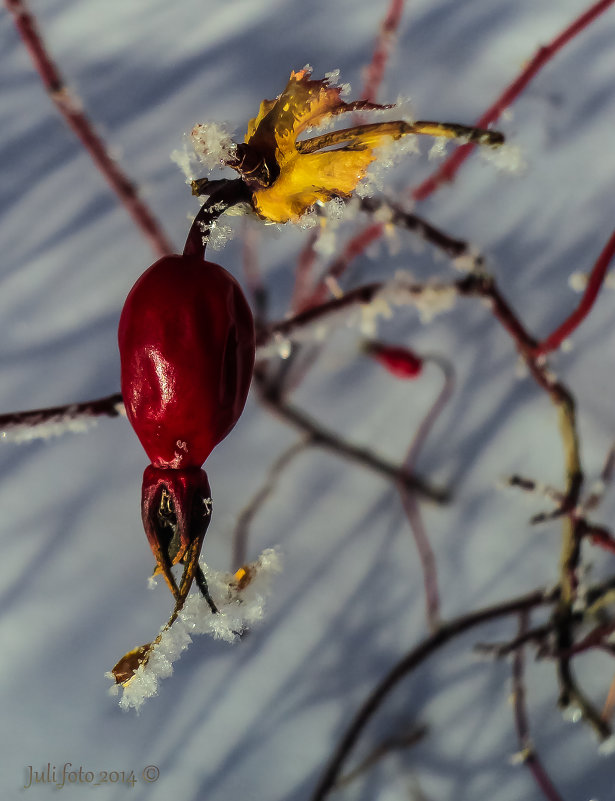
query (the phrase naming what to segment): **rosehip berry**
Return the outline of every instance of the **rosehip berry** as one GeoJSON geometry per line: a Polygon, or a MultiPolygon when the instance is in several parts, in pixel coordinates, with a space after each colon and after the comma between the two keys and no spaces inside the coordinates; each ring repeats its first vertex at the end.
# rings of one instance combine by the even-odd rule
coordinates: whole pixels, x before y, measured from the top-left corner
{"type": "Polygon", "coordinates": [[[200,468],[215,446],[233,429],[244,407],[251,379],[255,349],[254,326],[250,308],[237,282],[225,269],[194,254],[161,258],[138,279],[125,302],[119,325],[122,393],[128,418],[152,463],[144,472],[142,492],[142,515],[144,527],[157,563],[156,573],[162,572],[178,603],[183,602],[194,577],[206,593],[198,559],[211,514],[210,488],[205,472],[200,468]],[[186,566],[179,588],[170,568],[180,562],[186,566]]]}
{"type": "Polygon", "coordinates": [[[168,256],[159,260],[138,279],[125,302],[119,325],[122,392],[128,418],[154,466],[164,468],[200,467],[213,449],[234,427],[244,407],[251,379],[254,359],[254,329],[251,311],[239,285],[229,273],[221,267],[194,256],[168,256]]]}
{"type": "Polygon", "coordinates": [[[373,341],[365,343],[364,348],[365,352],[372,357],[393,375],[399,378],[406,379],[412,379],[417,377],[421,374],[423,365],[423,359],[408,349],[373,341]]]}

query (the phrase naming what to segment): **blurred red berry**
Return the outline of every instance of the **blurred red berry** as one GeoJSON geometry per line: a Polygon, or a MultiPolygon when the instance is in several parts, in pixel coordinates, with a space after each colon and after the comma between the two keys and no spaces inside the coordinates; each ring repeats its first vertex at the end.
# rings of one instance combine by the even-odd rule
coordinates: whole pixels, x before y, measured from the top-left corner
{"type": "Polygon", "coordinates": [[[378,342],[367,342],[364,347],[365,352],[372,357],[394,376],[404,379],[414,379],[420,375],[423,367],[423,360],[409,349],[400,347],[393,346],[378,342]]]}

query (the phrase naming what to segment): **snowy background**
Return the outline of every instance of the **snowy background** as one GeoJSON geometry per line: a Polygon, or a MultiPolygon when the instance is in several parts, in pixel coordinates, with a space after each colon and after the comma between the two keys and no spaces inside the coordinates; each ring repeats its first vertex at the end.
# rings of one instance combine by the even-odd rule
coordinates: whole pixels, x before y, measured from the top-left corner
{"type": "MultiPolygon", "coordinates": [[[[426,631],[420,566],[398,495],[376,476],[315,449],[296,457],[252,527],[248,557],[279,544],[284,560],[263,624],[238,645],[198,638],[139,715],[120,711],[103,675],[126,650],[150,639],[167,617],[172,601],[164,586],[146,587],[153,560],[140,523],[139,494],[145,455],[125,420],[103,420],[90,433],[23,445],[4,444],[0,452],[0,783],[3,798],[44,797],[54,790],[42,785],[24,790],[29,765],[135,772],[136,786],[63,788],[77,797],[196,801],[308,799],[333,746],[369,690],[426,631]],[[140,776],[146,765],[157,765],[161,778],[149,785],[140,776]]],[[[180,249],[197,205],[170,155],[196,121],[227,121],[240,137],[262,98],[277,95],[291,72],[310,62],[316,78],[337,67],[357,96],[387,4],[356,0],[108,1],[38,0],[31,5],[68,84],[78,92],[98,129],[180,249]]],[[[49,101],[5,9],[0,12],[0,266],[1,412],[97,398],[120,389],[116,325],[124,298],[137,277],[153,260],[150,250],[49,101]]],[[[500,127],[524,152],[526,171],[505,175],[476,153],[451,187],[442,189],[418,210],[430,220],[483,250],[506,298],[538,337],[551,331],[579,301],[567,283],[572,272],[589,270],[613,229],[615,9],[611,9],[559,54],[529,86],[500,127]]],[[[512,343],[479,302],[467,299],[426,327],[406,308],[382,327],[382,337],[448,358],[456,367],[457,388],[417,465],[424,476],[455,491],[449,507],[422,506],[437,562],[446,618],[556,581],[561,525],[531,529],[526,521],[545,504],[495,489],[496,479],[518,471],[561,487],[563,464],[555,410],[530,379],[519,377],[512,343]]],[[[484,661],[472,654],[473,642],[514,635],[513,619],[471,632],[433,657],[394,692],[361,739],[355,760],[389,736],[425,723],[430,733],[416,748],[396,753],[338,794],[339,799],[515,801],[541,797],[526,769],[509,763],[518,746],[509,701],[511,664],[484,661]]],[[[379,100],[410,97],[416,117],[473,123],[533,54],[586,8],[585,0],[473,0],[414,0],[407,5],[379,100]]],[[[358,353],[358,331],[333,336],[294,400],[324,424],[399,461],[441,385],[441,373],[430,367],[418,382],[398,382],[358,353]]],[[[227,570],[236,518],[276,457],[297,437],[251,399],[236,429],[207,461],[216,509],[203,551],[208,563],[227,570]]],[[[615,434],[613,293],[606,288],[568,353],[556,354],[552,364],[577,397],[584,466],[590,479],[596,477],[615,434]]],[[[536,745],[565,800],[615,800],[615,757],[600,757],[590,730],[561,719],[553,664],[544,662],[527,671],[531,726],[536,745]]],[[[348,286],[410,268],[417,277],[457,277],[446,260],[400,231],[397,253],[383,245],[352,266],[348,286]]],[[[257,253],[276,317],[286,312],[304,231],[262,229],[257,253]]],[[[402,193],[432,171],[427,140],[420,156],[407,156],[389,177],[388,191],[402,193]]],[[[577,660],[585,688],[601,706],[612,677],[612,661],[594,656],[577,660]]],[[[237,236],[216,258],[242,280],[240,225],[237,236]]],[[[615,510],[613,491],[596,516],[607,525],[615,510]]],[[[596,575],[613,568],[613,558],[596,553],[596,575]]]]}

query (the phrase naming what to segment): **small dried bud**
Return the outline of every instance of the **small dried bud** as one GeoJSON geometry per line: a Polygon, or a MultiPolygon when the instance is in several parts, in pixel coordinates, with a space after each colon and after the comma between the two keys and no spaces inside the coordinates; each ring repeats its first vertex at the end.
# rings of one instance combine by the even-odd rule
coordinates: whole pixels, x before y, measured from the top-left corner
{"type": "Polygon", "coordinates": [[[130,680],[136,672],[141,664],[145,661],[151,648],[151,642],[133,649],[124,655],[113,668],[111,672],[117,684],[123,684],[130,680]]]}

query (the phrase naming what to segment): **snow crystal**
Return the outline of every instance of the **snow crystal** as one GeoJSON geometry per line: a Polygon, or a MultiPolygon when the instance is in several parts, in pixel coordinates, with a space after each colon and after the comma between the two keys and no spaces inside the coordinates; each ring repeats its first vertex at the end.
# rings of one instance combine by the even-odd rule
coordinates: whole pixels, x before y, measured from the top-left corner
{"type": "Polygon", "coordinates": [[[461,272],[474,272],[482,266],[483,258],[478,248],[471,245],[463,255],[457,257],[452,260],[452,266],[457,270],[461,272]]]}
{"type": "Polygon", "coordinates": [[[580,293],[584,291],[587,285],[588,276],[585,273],[578,271],[572,273],[569,277],[568,282],[570,288],[574,291],[580,293]]]}
{"type": "Polygon", "coordinates": [[[347,204],[340,198],[335,197],[323,204],[322,207],[327,222],[332,223],[338,223],[344,218],[347,210],[347,204]]]}
{"type": "Polygon", "coordinates": [[[303,230],[308,230],[312,229],[320,224],[319,218],[317,214],[313,208],[302,215],[299,220],[298,227],[303,230]]]}
{"type": "Polygon", "coordinates": [[[569,352],[573,350],[574,346],[572,339],[568,338],[565,338],[561,343],[560,347],[561,351],[565,353],[569,352]]]}
{"type": "Polygon", "coordinates": [[[231,226],[215,221],[210,228],[208,236],[204,237],[204,244],[208,244],[213,250],[218,251],[222,250],[226,245],[234,236],[234,232],[231,226]]]}
{"type": "Polygon", "coordinates": [[[223,167],[228,160],[233,157],[236,147],[226,126],[216,123],[205,123],[195,125],[191,132],[191,140],[195,152],[203,166],[210,170],[223,167]]]}
{"type": "Polygon", "coordinates": [[[500,171],[510,173],[523,173],[527,168],[527,163],[523,155],[523,150],[518,146],[505,144],[497,147],[481,147],[479,151],[483,159],[492,164],[500,171]]]}
{"type": "Polygon", "coordinates": [[[432,161],[442,159],[446,156],[447,140],[443,138],[438,138],[434,140],[434,141],[429,151],[428,156],[428,161],[432,161]]]}
{"type": "Polygon", "coordinates": [[[340,76],[340,69],[338,68],[326,73],[324,77],[325,82],[331,86],[337,86],[340,76]]]}
{"type": "Polygon", "coordinates": [[[611,735],[600,743],[598,747],[598,751],[600,755],[605,756],[609,756],[615,753],[615,735],[611,735]]]}
{"type": "Polygon", "coordinates": [[[188,148],[187,142],[184,141],[182,149],[173,150],[170,155],[171,161],[175,163],[184,174],[186,184],[190,184],[195,176],[195,171],[193,155],[188,148]]]}
{"type": "MultiPolygon", "coordinates": [[[[134,708],[138,712],[146,699],[157,694],[159,681],[172,675],[173,664],[190,645],[193,637],[199,634],[208,634],[218,639],[233,643],[242,632],[262,619],[264,615],[264,605],[272,577],[282,569],[279,553],[274,549],[264,550],[257,560],[234,574],[213,570],[203,562],[201,565],[211,597],[218,610],[218,614],[213,614],[209,605],[200,592],[191,593],[173,625],[162,628],[151,649],[147,661],[139,666],[131,678],[121,684],[110,687],[110,693],[115,695],[122,689],[119,705],[122,709],[134,708]]],[[[106,673],[107,677],[115,680],[112,673],[106,673]]]]}
{"type": "Polygon", "coordinates": [[[577,723],[581,721],[582,717],[582,711],[576,704],[570,704],[562,710],[562,714],[563,718],[566,722],[577,723]]]}
{"type": "Polygon", "coordinates": [[[313,245],[313,249],[316,254],[322,258],[331,258],[337,253],[337,232],[333,226],[327,225],[321,229],[317,238],[313,245]]]}
{"type": "Polygon", "coordinates": [[[412,283],[411,276],[398,271],[394,280],[385,284],[372,303],[381,297],[392,305],[412,305],[419,311],[420,318],[423,323],[430,322],[436,315],[449,310],[454,306],[457,298],[457,291],[454,285],[431,283],[419,285],[412,283]]]}

